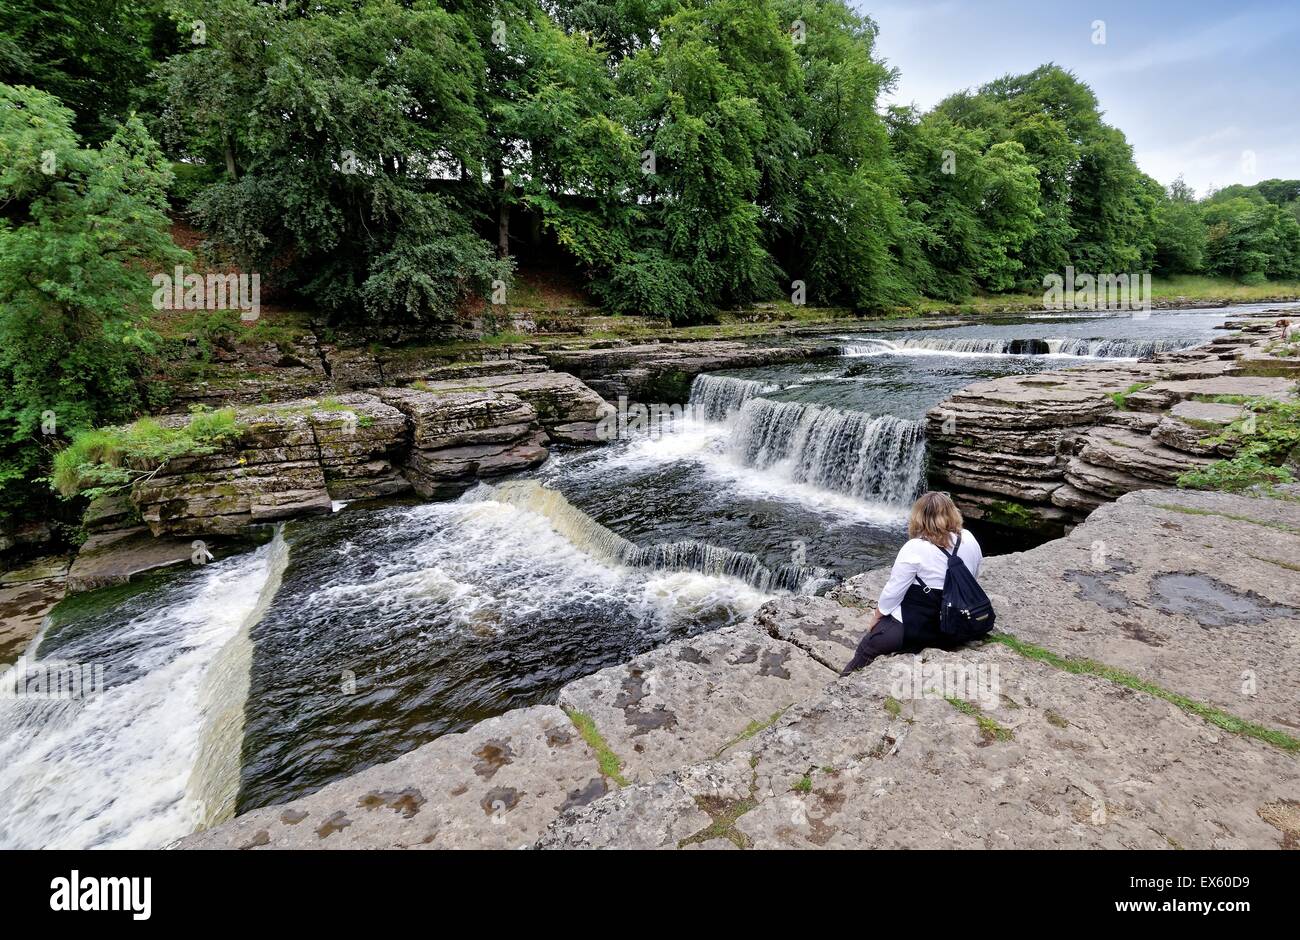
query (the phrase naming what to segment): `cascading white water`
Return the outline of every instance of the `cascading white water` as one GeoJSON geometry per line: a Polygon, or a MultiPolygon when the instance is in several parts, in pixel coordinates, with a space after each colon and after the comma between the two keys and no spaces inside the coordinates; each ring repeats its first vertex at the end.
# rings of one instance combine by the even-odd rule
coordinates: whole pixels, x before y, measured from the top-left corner
{"type": "Polygon", "coordinates": [[[841,351],[844,356],[866,356],[885,352],[900,353],[924,353],[928,352],[973,355],[1043,355],[1049,352],[1050,340],[965,337],[953,339],[928,338],[895,340],[873,339],[844,346],[841,351]]]}
{"type": "Polygon", "coordinates": [[[559,534],[579,549],[608,562],[658,571],[687,571],[709,576],[736,578],[761,591],[781,590],[808,592],[828,583],[828,571],[814,566],[786,565],[774,572],[755,555],[713,545],[694,539],[640,546],[614,533],[571,504],[561,493],[529,480],[521,480],[480,487],[468,495],[469,499],[486,499],[507,504],[544,516],[559,534]]]}
{"type": "Polygon", "coordinates": [[[819,567],[787,564],[774,571],[766,566],[753,554],[724,548],[695,540],[684,540],[678,542],[662,543],[638,549],[630,556],[629,563],[658,570],[681,571],[694,571],[705,574],[738,578],[763,591],[782,590],[800,593],[808,593],[831,582],[828,570],[819,567]]]}
{"type": "Polygon", "coordinates": [[[815,405],[757,398],[746,402],[739,413],[729,446],[733,455],[745,465],[776,472],[797,483],[806,483],[868,501],[904,506],[921,490],[925,471],[925,439],[922,424],[886,415],[876,416],[815,405]]]}
{"type": "MultiPolygon", "coordinates": [[[[204,679],[225,648],[264,609],[274,585],[274,562],[284,543],[273,542],[253,552],[209,564],[173,596],[152,607],[139,606],[131,618],[106,630],[89,630],[62,643],[54,636],[58,654],[39,658],[32,668],[51,662],[103,665],[105,689],[84,700],[45,701],[17,698],[0,700],[0,848],[145,848],[162,846],[193,831],[205,818],[205,807],[187,793],[187,783],[202,754],[207,709],[224,709],[228,690],[236,697],[247,687],[204,690],[204,679]]],[[[238,741],[226,734],[224,743],[237,749],[232,758],[210,755],[213,766],[238,760],[238,741]]]]}
{"type": "Polygon", "coordinates": [[[1196,344],[1195,340],[1162,339],[1150,340],[1128,339],[1065,339],[1059,341],[1054,351],[1063,355],[1098,358],[1149,358],[1159,353],[1175,351],[1188,348],[1196,344]]]}
{"type": "Polygon", "coordinates": [[[758,381],[700,373],[693,381],[690,392],[689,405],[691,416],[704,421],[723,421],[740,410],[747,401],[766,391],[770,391],[775,388],[758,381]]]}
{"type": "Polygon", "coordinates": [[[221,649],[204,676],[200,701],[204,717],[199,752],[187,784],[187,797],[201,809],[200,827],[207,828],[234,816],[240,783],[241,753],[253,651],[252,628],[260,622],[279,588],[290,555],[282,525],[277,527],[274,538],[268,547],[267,576],[253,608],[244,619],[238,631],[221,649]]]}
{"type": "Polygon", "coordinates": [[[1127,359],[1148,358],[1158,353],[1184,349],[1194,344],[1196,340],[1159,339],[1155,340],[1132,339],[1062,338],[991,338],[963,337],[959,338],[929,338],[894,340],[868,338],[844,345],[840,353],[848,358],[886,354],[936,354],[982,356],[999,355],[1055,355],[1082,358],[1127,359]]]}

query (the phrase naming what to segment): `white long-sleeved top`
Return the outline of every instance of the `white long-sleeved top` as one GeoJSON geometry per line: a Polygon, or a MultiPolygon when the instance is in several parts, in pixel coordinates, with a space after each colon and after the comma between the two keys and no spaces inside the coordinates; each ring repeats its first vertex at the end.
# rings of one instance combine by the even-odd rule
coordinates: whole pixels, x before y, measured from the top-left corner
{"type": "MultiPolygon", "coordinates": [[[[879,598],[878,607],[883,617],[892,615],[901,622],[903,618],[900,604],[917,575],[929,588],[942,591],[947,571],[947,556],[931,542],[921,539],[910,539],[900,550],[894,563],[890,577],[879,598]]],[[[978,577],[983,555],[975,536],[967,530],[963,530],[958,554],[972,575],[978,577]]]]}

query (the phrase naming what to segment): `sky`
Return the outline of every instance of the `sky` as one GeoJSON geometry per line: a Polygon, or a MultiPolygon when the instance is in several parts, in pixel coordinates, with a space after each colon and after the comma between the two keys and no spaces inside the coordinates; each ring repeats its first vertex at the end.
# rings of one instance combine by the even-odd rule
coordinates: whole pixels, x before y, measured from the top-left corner
{"type": "Polygon", "coordinates": [[[1272,178],[1300,178],[1300,0],[1239,0],[1215,3],[1207,0],[902,0],[849,0],[880,25],[876,52],[901,73],[896,88],[883,104],[916,104],[926,110],[956,90],[973,88],[1007,73],[1021,74],[1049,61],[1069,69],[1094,89],[1107,122],[1125,132],[1141,169],[1166,185],[1180,175],[1202,196],[1208,189],[1272,178]]]}

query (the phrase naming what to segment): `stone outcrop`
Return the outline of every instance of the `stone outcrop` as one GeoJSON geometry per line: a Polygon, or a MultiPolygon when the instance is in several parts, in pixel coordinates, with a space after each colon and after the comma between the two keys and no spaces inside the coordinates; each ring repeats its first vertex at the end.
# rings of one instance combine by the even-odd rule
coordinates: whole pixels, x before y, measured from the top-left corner
{"type": "MultiPolygon", "coordinates": [[[[547,459],[550,442],[579,443],[598,441],[597,425],[613,409],[576,377],[556,373],[511,371],[501,374],[428,380],[407,388],[384,387],[323,398],[238,407],[235,416],[242,433],[215,453],[175,459],[134,483],[130,496],[142,522],[156,536],[232,535],[244,532],[248,526],[306,514],[330,512],[335,501],[394,496],[413,490],[426,497],[452,496],[481,480],[531,467],[547,459]]],[[[171,414],[158,420],[178,426],[189,417],[171,414]]],[[[91,549],[107,548],[100,539],[91,549]]]]}
{"type": "Polygon", "coordinates": [[[649,780],[684,763],[711,758],[745,741],[801,698],[820,690],[835,675],[792,645],[775,639],[750,623],[674,643],[576,681],[561,691],[559,705],[524,708],[480,723],[466,733],[441,737],[393,761],[327,786],[319,792],[284,805],[251,811],[224,825],[182,839],[181,848],[225,848],[522,847],[532,844],[562,812],[593,802],[631,780],[649,780]],[[603,739],[594,747],[583,739],[584,726],[597,728],[603,739]]]}
{"type": "Polygon", "coordinates": [[[284,805],[259,809],[180,842],[183,848],[397,847],[840,848],[894,847],[1119,848],[1265,848],[1297,845],[1294,807],[1300,804],[1300,692],[1292,679],[1300,663],[1300,588],[1289,561],[1300,555],[1300,487],[1289,487],[1284,500],[1152,489],[1131,493],[1095,513],[1067,537],[1020,554],[989,558],[981,577],[999,612],[998,637],[960,649],[881,658],[849,678],[836,677],[865,629],[885,568],[849,580],[831,597],[785,597],[769,602],[744,624],[675,642],[561,688],[559,704],[512,711],[284,805]]]}
{"type": "Polygon", "coordinates": [[[613,413],[614,408],[577,377],[563,372],[540,371],[527,373],[509,373],[424,380],[417,384],[419,388],[433,393],[452,393],[465,390],[517,396],[531,406],[550,440],[563,443],[593,443],[599,440],[598,426],[602,420],[613,413]]]}
{"type": "Polygon", "coordinates": [[[423,497],[455,495],[474,481],[534,466],[547,458],[546,437],[537,420],[536,410],[516,395],[482,391],[453,391],[435,392],[418,389],[380,389],[376,394],[386,403],[405,414],[412,428],[411,448],[403,460],[403,472],[423,497]]]}
{"type": "Polygon", "coordinates": [[[39,631],[45,616],[64,596],[69,567],[67,557],[52,556],[34,560],[22,567],[0,573],[0,669],[16,660],[39,631]]]}
{"type": "MultiPolygon", "coordinates": [[[[131,499],[154,535],[236,534],[253,524],[270,522],[305,514],[330,512],[333,500],[390,495],[410,488],[394,467],[393,460],[405,452],[409,438],[406,415],[372,395],[353,393],[330,399],[314,399],[239,408],[235,417],[243,433],[216,453],[175,459],[133,485],[131,499]]],[[[181,424],[187,419],[175,416],[159,420],[181,424]]]]}
{"type": "Polygon", "coordinates": [[[964,512],[975,518],[1018,527],[1062,526],[1078,522],[1096,507],[1123,494],[1154,485],[1173,486],[1180,475],[1233,453],[1232,445],[1204,443],[1241,415],[1241,406],[1222,403],[1263,396],[1284,400],[1294,395],[1295,378],[1275,372],[1260,363],[1287,358],[1266,353],[1274,342],[1272,320],[1245,321],[1250,328],[1219,337],[1201,347],[1158,355],[1150,362],[1108,363],[1028,375],[1016,375],[965,386],[927,414],[931,477],[936,487],[949,490],[964,512]]]}
{"type": "Polygon", "coordinates": [[[443,349],[403,348],[382,348],[378,349],[325,347],[323,354],[330,367],[331,377],[338,387],[356,389],[406,385],[423,380],[458,379],[462,380],[483,376],[536,373],[547,371],[545,360],[527,343],[499,347],[479,354],[475,358],[458,360],[451,358],[443,349]]]}
{"type": "Polygon", "coordinates": [[[1151,696],[1120,689],[1100,678],[1068,674],[993,644],[970,652],[898,657],[887,667],[864,670],[791,709],[777,725],[730,754],[682,768],[560,816],[538,842],[541,848],[1076,848],[1262,847],[1279,844],[1284,834],[1260,817],[1260,808],[1295,797],[1297,776],[1293,757],[1225,734],[1151,696]],[[900,700],[896,695],[909,674],[940,676],[945,673],[997,676],[996,706],[949,702],[939,681],[931,692],[900,700]]]}
{"type": "Polygon", "coordinates": [[[220,827],[186,838],[179,847],[233,849],[292,848],[352,849],[361,848],[516,848],[529,846],[560,811],[597,799],[611,786],[600,773],[596,756],[585,743],[566,714],[551,704],[514,711],[480,723],[464,733],[444,736],[389,763],[378,765],[289,804],[253,810],[220,827]]]}

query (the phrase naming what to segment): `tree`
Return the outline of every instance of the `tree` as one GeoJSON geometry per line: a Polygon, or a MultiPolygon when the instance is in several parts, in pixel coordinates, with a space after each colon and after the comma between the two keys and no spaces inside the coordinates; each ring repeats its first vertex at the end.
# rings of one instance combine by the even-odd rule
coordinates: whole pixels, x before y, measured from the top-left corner
{"type": "Polygon", "coordinates": [[[165,206],[171,170],[140,120],[130,117],[100,149],[81,148],[72,127],[75,115],[50,95],[31,88],[0,85],[0,202],[4,205],[0,231],[0,517],[48,513],[48,491],[39,484],[56,443],[77,431],[132,416],[146,400],[146,356],[153,338],[147,324],[152,294],[151,274],[185,257],[170,241],[165,206]]]}
{"type": "Polygon", "coordinates": [[[1197,273],[1203,269],[1206,246],[1206,229],[1200,208],[1195,199],[1195,193],[1180,176],[1169,187],[1157,206],[1155,238],[1156,242],[1155,263],[1156,270],[1163,274],[1197,273]]]}
{"type": "Polygon", "coordinates": [[[1016,286],[1024,266],[1019,253],[1033,236],[1041,216],[1037,173],[1020,143],[1009,139],[990,145],[988,132],[961,127],[939,111],[921,118],[907,111],[895,114],[895,141],[906,160],[907,195],[912,213],[923,227],[922,241],[929,263],[925,289],[934,296],[955,301],[966,297],[976,288],[1002,292],[1016,286]]]}
{"type": "Polygon", "coordinates": [[[1270,206],[1258,195],[1253,199],[1242,196],[1212,199],[1204,208],[1204,216],[1207,227],[1206,269],[1211,273],[1235,278],[1248,282],[1262,281],[1270,271],[1286,267],[1285,259],[1280,255],[1279,232],[1275,227],[1286,215],[1279,208],[1270,206]]]}
{"type": "Polygon", "coordinates": [[[628,131],[613,116],[620,105],[603,48],[581,33],[567,34],[537,9],[507,21],[499,56],[504,63],[488,91],[494,155],[492,187],[498,202],[498,253],[507,255],[511,205],[526,206],[577,261],[594,269],[606,267],[627,254],[637,209],[626,197],[639,172],[638,149],[628,131]]]}
{"type": "Polygon", "coordinates": [[[769,243],[781,268],[806,284],[810,300],[872,310],[903,303],[916,297],[916,268],[923,264],[914,224],[901,204],[902,175],[891,146],[889,131],[875,107],[880,94],[890,88],[896,75],[873,56],[877,25],[840,2],[810,4],[797,0],[784,0],[775,7],[778,23],[800,25],[803,41],[794,45],[802,80],[797,91],[784,91],[783,98],[807,135],[797,143],[787,178],[789,193],[764,212],[769,243]]]}
{"type": "Polygon", "coordinates": [[[161,71],[168,95],[169,138],[185,141],[194,157],[209,160],[220,147],[229,175],[193,200],[195,218],[217,244],[230,247],[244,267],[280,267],[281,277],[334,319],[373,323],[398,332],[449,320],[467,298],[485,295],[492,279],[508,277],[508,266],[494,264],[490,247],[477,232],[474,198],[482,168],[487,125],[482,109],[484,62],[474,34],[462,17],[420,0],[407,7],[388,0],[372,0],[305,17],[240,0],[219,0],[206,15],[206,46],[169,60],[161,71]]]}
{"type": "Polygon", "coordinates": [[[106,140],[128,113],[152,69],[163,56],[178,47],[181,37],[160,0],[7,0],[0,8],[0,83],[36,86],[51,94],[74,112],[73,129],[80,137],[94,144],[106,140]]]}
{"type": "Polygon", "coordinates": [[[1041,276],[1069,264],[1094,273],[1133,271],[1150,262],[1154,252],[1155,199],[1147,179],[1135,166],[1131,148],[1121,132],[1103,123],[1095,93],[1071,73],[1051,63],[1024,75],[1009,75],[986,84],[975,94],[959,93],[940,103],[935,111],[959,126],[984,131],[992,142],[1011,140],[1019,142],[1038,173],[1040,217],[1034,231],[1017,252],[1022,265],[1021,287],[1038,283],[1041,276]]]}
{"type": "Polygon", "coordinates": [[[754,76],[767,63],[778,69],[778,83],[793,79],[793,60],[788,41],[766,4],[751,5],[737,0],[723,0],[677,12],[660,23],[660,46],[642,48],[623,61],[617,76],[626,102],[626,123],[653,156],[653,172],[643,174],[632,194],[646,223],[637,230],[626,254],[593,284],[597,294],[618,312],[666,313],[677,322],[702,319],[714,309],[773,295],[778,271],[764,243],[761,210],[756,200],[762,185],[779,186],[785,142],[780,135],[792,131],[783,120],[770,125],[752,88],[728,62],[746,58],[743,71],[754,76]],[[728,48],[728,40],[743,44],[743,48],[728,48]]]}

